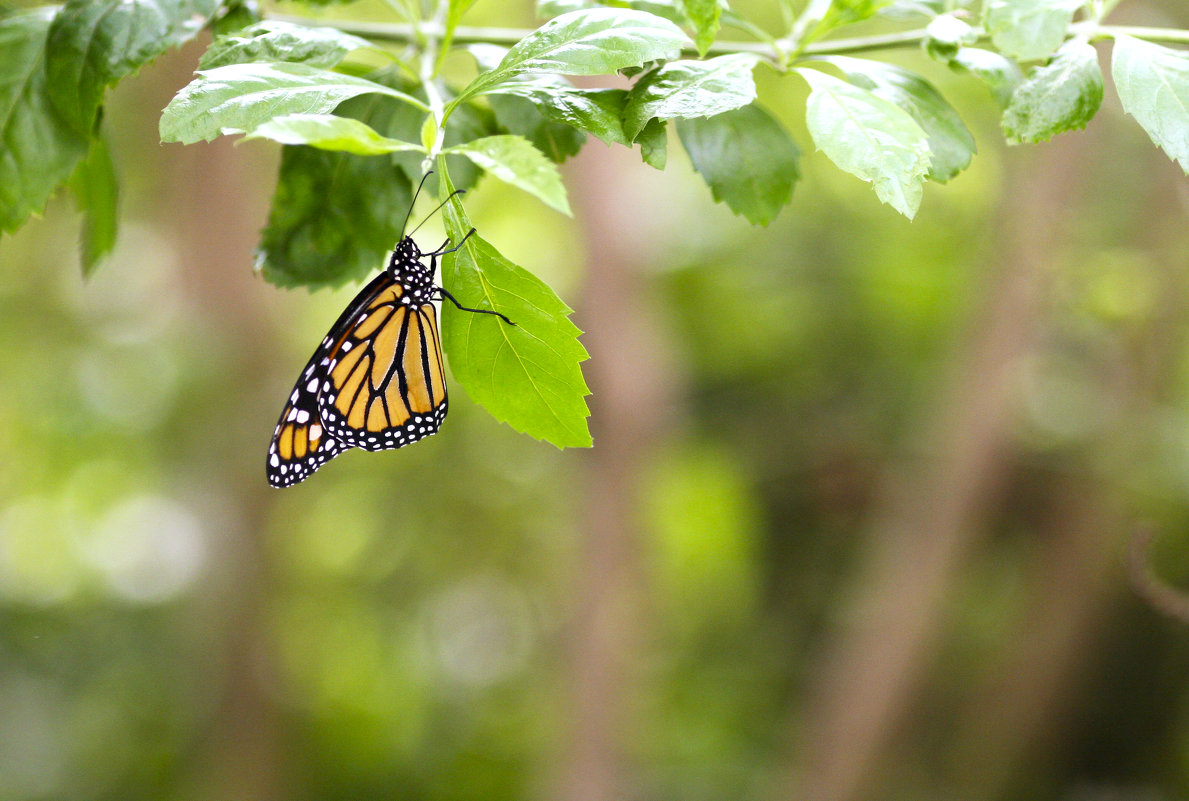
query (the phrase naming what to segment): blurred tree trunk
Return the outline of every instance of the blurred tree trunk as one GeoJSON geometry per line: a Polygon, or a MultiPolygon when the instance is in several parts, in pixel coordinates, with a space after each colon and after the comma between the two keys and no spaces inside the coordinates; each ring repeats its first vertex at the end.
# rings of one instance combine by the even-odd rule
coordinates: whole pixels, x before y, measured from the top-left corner
{"type": "MultiPolygon", "coordinates": [[[[198,798],[279,801],[286,796],[277,709],[266,691],[271,675],[267,601],[272,587],[269,553],[258,541],[265,527],[268,492],[263,472],[263,434],[252,440],[244,420],[204,427],[216,433],[209,438],[212,460],[229,468],[211,472],[204,496],[219,499],[225,506],[206,510],[211,518],[231,523],[216,538],[218,573],[206,589],[213,597],[213,624],[222,627],[222,694],[206,732],[205,751],[194,760],[196,775],[191,778],[198,798]],[[260,460],[245,460],[241,455],[246,442],[260,444],[260,460]],[[258,461],[260,468],[247,475],[237,467],[258,461]]],[[[172,211],[187,297],[218,337],[232,340],[236,359],[226,380],[227,388],[252,386],[256,377],[268,373],[267,352],[257,339],[272,327],[263,312],[263,285],[252,272],[253,254],[266,210],[269,187],[254,179],[261,174],[260,153],[236,147],[228,137],[212,143],[167,147],[160,173],[169,177],[162,201],[172,211]]],[[[161,71],[153,88],[155,108],[162,108],[175,91],[191,79],[198,57],[209,41],[206,35],[182,50],[165,56],[151,69],[161,71]]],[[[225,409],[236,406],[229,394],[225,409]]]]}
{"type": "Polygon", "coordinates": [[[968,801],[1000,798],[1021,767],[1049,752],[1081,690],[1079,679],[1085,659],[1093,656],[1104,605],[1119,596],[1121,575],[1118,544],[1130,527],[1120,509],[1112,508],[1111,494],[1105,487],[1093,487],[1086,478],[1055,479],[1056,490],[1043,535],[1046,541],[1023,571],[1034,583],[1034,599],[1016,635],[1006,639],[1013,645],[999,666],[984,680],[953,739],[954,762],[948,778],[956,796],[968,801]]]}
{"type": "Polygon", "coordinates": [[[865,784],[916,687],[922,667],[927,664],[942,617],[947,592],[979,532],[977,526],[1003,472],[1003,452],[1011,420],[1012,380],[1020,358],[1033,348],[1044,314],[1050,276],[1048,259],[1058,241],[1072,229],[1084,145],[1075,134],[1041,151],[1010,152],[1000,236],[1000,261],[993,265],[983,315],[968,345],[960,352],[935,407],[922,410],[918,453],[893,460],[885,469],[866,531],[865,562],[859,566],[841,626],[819,660],[804,714],[796,714],[798,752],[783,797],[800,801],[848,801],[869,796],[865,784]]]}
{"type": "Polygon", "coordinates": [[[624,798],[628,784],[623,754],[634,692],[633,660],[646,618],[637,507],[640,469],[653,450],[668,409],[672,386],[663,371],[655,320],[638,243],[649,239],[638,230],[650,224],[639,209],[644,200],[623,186],[641,168],[638,155],[624,149],[608,149],[593,142],[568,167],[577,219],[583,221],[586,250],[587,280],[577,320],[592,358],[583,366],[591,388],[592,428],[595,447],[586,457],[583,545],[576,593],[578,606],[570,631],[571,729],[558,792],[551,797],[577,801],[611,801],[624,798]]]}

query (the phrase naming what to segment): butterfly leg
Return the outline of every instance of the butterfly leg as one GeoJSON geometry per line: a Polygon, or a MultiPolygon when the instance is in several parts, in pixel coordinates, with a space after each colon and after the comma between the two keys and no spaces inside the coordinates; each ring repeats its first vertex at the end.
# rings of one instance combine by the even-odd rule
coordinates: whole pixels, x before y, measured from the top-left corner
{"type": "Polygon", "coordinates": [[[444,288],[439,287],[435,290],[441,297],[450,300],[459,310],[475,313],[491,314],[499,317],[508,324],[514,326],[516,324],[503,314],[497,311],[464,307],[444,288]]]}

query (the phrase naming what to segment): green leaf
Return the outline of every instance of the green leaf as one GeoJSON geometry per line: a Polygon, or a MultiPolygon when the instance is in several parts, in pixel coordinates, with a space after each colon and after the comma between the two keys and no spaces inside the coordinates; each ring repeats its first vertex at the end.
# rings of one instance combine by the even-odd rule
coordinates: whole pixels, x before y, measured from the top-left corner
{"type": "Polygon", "coordinates": [[[1135,118],[1155,143],[1160,147],[1189,174],[1189,54],[1120,34],[1114,43],[1112,73],[1124,110],[1135,118]]]}
{"type": "Polygon", "coordinates": [[[463,154],[478,166],[500,179],[532,194],[551,207],[567,215],[571,214],[566,197],[566,193],[556,166],[523,137],[511,135],[498,135],[483,138],[449,148],[444,152],[463,154]]]}
{"type": "Polygon", "coordinates": [[[223,4],[224,8],[221,14],[217,15],[211,24],[212,33],[217,36],[228,34],[239,31],[253,24],[261,21],[261,14],[259,6],[256,0],[230,0],[223,4]]]}
{"type": "Polygon", "coordinates": [[[461,19],[477,0],[449,0],[447,15],[447,30],[452,32],[461,19]]]}
{"type": "Polygon", "coordinates": [[[892,0],[811,0],[797,19],[796,30],[805,33],[799,39],[806,43],[819,39],[834,29],[859,22],[869,18],[881,9],[889,5],[892,0]]]}
{"type": "Polygon", "coordinates": [[[952,14],[942,14],[932,18],[926,27],[926,35],[925,48],[931,57],[945,61],[951,60],[962,46],[974,43],[978,38],[978,33],[967,23],[952,14]]]}
{"type": "Polygon", "coordinates": [[[700,56],[704,56],[707,50],[714,41],[720,28],[722,9],[717,0],[682,0],[685,14],[693,25],[695,32],[695,44],[700,56]]]}
{"type": "Polygon", "coordinates": [[[331,112],[344,100],[365,93],[383,94],[427,111],[425,104],[406,94],[375,82],[300,64],[247,63],[229,65],[198,73],[198,77],[178,93],[163,111],[159,131],[163,141],[189,144],[202,140],[209,141],[222,134],[243,133],[256,128],[274,117],[295,113],[318,114],[331,112]]]}
{"type": "Polygon", "coordinates": [[[543,77],[529,81],[512,81],[491,89],[491,102],[496,106],[499,95],[513,95],[531,102],[541,114],[554,121],[589,132],[605,142],[630,146],[631,141],[624,132],[622,118],[628,91],[621,89],[576,89],[559,77],[554,80],[543,77]]]}
{"type": "Polygon", "coordinates": [[[83,230],[80,242],[80,256],[84,276],[89,276],[99,264],[114,249],[118,228],[118,186],[114,168],[104,139],[100,137],[93,141],[87,158],[82,161],[71,180],[71,185],[77,206],[84,216],[83,230]]]}
{"type": "Polygon", "coordinates": [[[972,47],[962,47],[949,63],[952,69],[968,72],[987,85],[1001,107],[1007,107],[1016,88],[1022,80],[1022,75],[1017,65],[1012,61],[994,52],[972,47]]]}
{"type": "Polygon", "coordinates": [[[622,68],[641,65],[651,60],[675,58],[690,40],[675,24],[651,14],[627,9],[596,8],[569,12],[551,20],[516,44],[494,70],[480,74],[452,102],[452,107],[466,99],[489,91],[492,87],[526,73],[557,73],[569,75],[596,75],[613,73],[622,68]]]}
{"type": "MultiPolygon", "coordinates": [[[[442,337],[452,374],[470,397],[511,428],[559,447],[589,447],[592,443],[587,424],[589,411],[584,398],[590,394],[579,365],[589,356],[577,338],[581,332],[568,318],[572,312],[541,279],[509,261],[477,234],[472,234],[458,251],[442,259],[442,284],[466,307],[497,310],[516,323],[510,326],[494,316],[460,311],[447,302],[442,305],[442,337]]],[[[444,210],[447,232],[453,242],[460,242],[472,226],[457,196],[449,201],[444,210]]],[[[442,173],[442,194],[453,191],[448,176],[442,173]]]]}
{"type": "Polygon", "coordinates": [[[896,66],[875,61],[839,56],[823,58],[841,69],[851,83],[862,88],[908,112],[928,135],[931,158],[930,179],[945,183],[968,166],[976,149],[974,138],[957,113],[935,88],[919,75],[896,66]]]}
{"type": "Polygon", "coordinates": [[[635,142],[640,145],[642,159],[644,163],[658,170],[664,170],[667,162],[667,124],[665,120],[654,118],[636,135],[635,142]]]}
{"type": "MultiPolygon", "coordinates": [[[[282,149],[279,180],[258,253],[258,267],[268,281],[281,286],[337,286],[367,276],[383,266],[384,252],[391,249],[400,235],[401,221],[412,197],[409,176],[395,164],[403,155],[367,156],[288,145],[282,149]]],[[[364,122],[383,135],[400,138],[416,133],[422,115],[408,105],[391,103],[383,96],[372,94],[348,100],[338,109],[339,113],[364,122]]]]}
{"type": "Polygon", "coordinates": [[[350,52],[361,49],[379,50],[366,40],[332,28],[319,28],[273,20],[265,20],[232,34],[217,37],[200,59],[199,68],[205,70],[236,63],[269,62],[304,63],[314,67],[329,68],[338,64],[350,52]]]}
{"type": "Polygon", "coordinates": [[[1084,0],[986,0],[983,9],[983,23],[994,43],[1003,54],[1025,61],[1044,59],[1051,55],[1063,41],[1075,11],[1083,4],[1084,0]]]}
{"type": "Polygon", "coordinates": [[[1043,142],[1064,131],[1084,128],[1086,124],[1098,111],[1104,95],[1103,81],[1095,49],[1084,39],[1072,39],[1062,45],[1046,66],[1036,68],[1016,90],[1002,118],[1003,133],[1010,144],[1043,142]]]}
{"type": "Polygon", "coordinates": [[[0,231],[15,231],[31,213],[40,213],[54,190],[67,179],[88,150],[88,138],[72,126],[53,105],[47,93],[47,81],[44,63],[47,36],[55,10],[47,7],[13,14],[0,18],[0,99],[0,198],[0,231]]]}
{"type": "Polygon", "coordinates": [[[746,217],[752,224],[767,225],[791,199],[794,185],[800,176],[798,165],[799,150],[783,126],[770,114],[755,103],[708,118],[679,121],[677,128],[678,134],[697,172],[701,173],[717,202],[725,202],[732,211],[746,217]]]}
{"type": "Polygon", "coordinates": [[[590,8],[595,4],[593,0],[539,0],[536,4],[535,13],[538,18],[551,18],[574,11],[590,8]]]}
{"type": "Polygon", "coordinates": [[[839,168],[873,184],[877,197],[911,219],[919,208],[923,183],[930,165],[927,134],[907,112],[870,92],[813,69],[797,69],[812,88],[807,104],[806,122],[814,142],[839,168]]]}
{"type": "Polygon", "coordinates": [[[362,155],[375,155],[407,151],[426,152],[422,146],[382,136],[367,124],[354,119],[327,114],[291,114],[274,118],[251,131],[245,136],[244,140],[264,138],[288,145],[307,145],[325,150],[340,151],[362,155]]]}
{"type": "Polygon", "coordinates": [[[555,163],[560,163],[579,152],[587,137],[585,132],[569,125],[551,121],[542,109],[523,97],[493,93],[487,96],[502,132],[522,136],[555,163]]]}
{"type": "Polygon", "coordinates": [[[758,58],[749,54],[730,54],[703,61],[679,61],[669,63],[639,80],[629,93],[624,110],[624,131],[633,139],[651,119],[688,118],[710,116],[746,105],[757,97],[752,73],[758,58]]]}
{"type": "Polygon", "coordinates": [[[219,0],[68,0],[56,16],[50,30],[46,65],[51,99],[64,116],[77,130],[88,134],[93,130],[105,88],[139,69],[169,49],[190,40],[202,29],[219,8],[219,0]]]}

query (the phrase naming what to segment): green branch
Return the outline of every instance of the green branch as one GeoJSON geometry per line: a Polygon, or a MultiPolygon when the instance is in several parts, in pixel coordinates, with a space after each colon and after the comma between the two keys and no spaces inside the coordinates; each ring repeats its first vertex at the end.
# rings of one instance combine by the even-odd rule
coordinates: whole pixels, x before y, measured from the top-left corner
{"type": "MultiPolygon", "coordinates": [[[[844,54],[918,46],[928,38],[923,28],[895,33],[820,41],[809,44],[801,51],[800,55],[844,54]]],[[[275,19],[297,24],[327,26],[377,41],[408,43],[416,41],[417,31],[410,24],[316,19],[286,15],[269,15],[275,19]]],[[[1091,22],[1079,22],[1070,26],[1069,35],[1102,38],[1124,34],[1154,42],[1189,44],[1189,30],[1123,25],[1102,25],[1091,22]]],[[[483,43],[512,46],[531,33],[531,29],[491,27],[457,26],[453,33],[452,41],[459,44],[483,43]]],[[[768,43],[724,40],[711,45],[707,55],[746,53],[758,55],[780,63],[781,55],[777,48],[768,43]]],[[[440,23],[427,21],[420,26],[420,34],[440,38],[445,34],[440,23]]],[[[986,37],[980,28],[975,28],[981,39],[986,37]]]]}

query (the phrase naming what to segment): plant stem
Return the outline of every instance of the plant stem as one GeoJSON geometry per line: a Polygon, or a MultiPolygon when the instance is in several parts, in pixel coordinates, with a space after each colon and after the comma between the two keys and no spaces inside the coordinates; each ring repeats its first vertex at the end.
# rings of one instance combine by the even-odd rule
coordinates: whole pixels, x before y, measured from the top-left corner
{"type": "Polygon", "coordinates": [[[432,168],[433,161],[440,152],[444,144],[445,122],[445,111],[443,98],[436,81],[438,61],[438,50],[442,34],[446,3],[442,0],[438,0],[433,18],[420,26],[420,33],[423,38],[420,59],[420,75],[435,126],[434,140],[427,153],[423,163],[423,173],[432,168]]]}
{"type": "MultiPolygon", "coordinates": [[[[801,55],[840,54],[918,46],[928,38],[923,28],[895,33],[812,42],[801,51],[801,55]]],[[[374,40],[406,43],[416,39],[419,31],[409,24],[338,20],[318,20],[287,15],[269,15],[274,19],[299,24],[327,26],[374,40]]],[[[1150,41],[1189,44],[1189,30],[1123,25],[1100,25],[1090,22],[1079,22],[1070,26],[1070,34],[1095,37],[1125,34],[1150,41]]],[[[485,43],[512,46],[534,31],[527,29],[491,27],[459,26],[454,29],[452,41],[458,44],[485,43]]],[[[780,54],[768,43],[722,40],[711,45],[708,54],[753,53],[779,62],[780,54]]],[[[445,32],[439,14],[433,19],[420,24],[420,34],[437,42],[445,32]]],[[[982,37],[986,37],[981,29],[977,29],[982,37]]]]}

